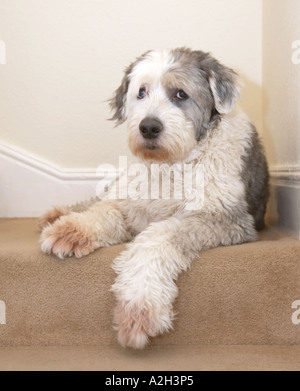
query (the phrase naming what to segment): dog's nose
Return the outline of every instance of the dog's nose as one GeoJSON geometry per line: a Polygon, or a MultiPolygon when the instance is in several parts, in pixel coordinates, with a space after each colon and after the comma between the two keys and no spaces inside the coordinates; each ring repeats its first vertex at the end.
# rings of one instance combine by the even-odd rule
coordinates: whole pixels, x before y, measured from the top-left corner
{"type": "Polygon", "coordinates": [[[163,129],[163,125],[162,124],[158,119],[148,117],[144,119],[143,119],[140,124],[139,126],[140,132],[145,139],[152,139],[157,137],[162,130],[163,129]]]}

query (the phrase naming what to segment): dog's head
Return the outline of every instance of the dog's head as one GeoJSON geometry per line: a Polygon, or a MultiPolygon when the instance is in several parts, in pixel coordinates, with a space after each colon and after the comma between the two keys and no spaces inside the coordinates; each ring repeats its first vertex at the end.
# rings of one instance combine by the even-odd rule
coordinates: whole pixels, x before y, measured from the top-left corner
{"type": "Polygon", "coordinates": [[[112,119],[116,120],[118,125],[128,120],[128,144],[133,154],[143,159],[168,162],[182,161],[197,144],[210,127],[214,126],[221,116],[232,111],[239,93],[238,78],[234,71],[222,65],[209,54],[201,51],[195,51],[185,48],[173,49],[175,50],[161,52],[151,51],[145,53],[127,68],[121,84],[110,103],[114,113],[112,119]]]}

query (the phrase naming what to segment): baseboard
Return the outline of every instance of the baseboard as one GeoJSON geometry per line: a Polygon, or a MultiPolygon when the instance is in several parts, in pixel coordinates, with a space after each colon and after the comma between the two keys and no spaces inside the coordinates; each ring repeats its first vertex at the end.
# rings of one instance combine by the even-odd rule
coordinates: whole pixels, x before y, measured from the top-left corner
{"type": "Polygon", "coordinates": [[[36,157],[25,151],[2,142],[0,142],[0,179],[1,183],[0,192],[0,217],[36,217],[41,215],[45,210],[54,205],[70,205],[96,196],[96,187],[100,181],[110,182],[119,174],[116,170],[111,170],[99,171],[97,168],[93,169],[63,169],[47,161],[36,157]]]}
{"type": "MultiPolygon", "coordinates": [[[[120,174],[115,170],[100,171],[96,169],[64,169],[37,157],[25,151],[2,142],[0,142],[0,179],[1,183],[0,192],[0,217],[36,217],[41,215],[45,210],[54,205],[70,205],[96,196],[96,186],[102,181],[106,183],[116,178],[120,174]]],[[[300,166],[292,167],[281,167],[277,166],[270,169],[272,194],[269,207],[270,221],[300,240],[300,166]]]]}
{"type": "Polygon", "coordinates": [[[287,233],[300,240],[300,166],[286,167],[281,167],[277,166],[271,168],[270,172],[271,176],[271,197],[269,209],[269,213],[271,217],[271,221],[287,233]]]}

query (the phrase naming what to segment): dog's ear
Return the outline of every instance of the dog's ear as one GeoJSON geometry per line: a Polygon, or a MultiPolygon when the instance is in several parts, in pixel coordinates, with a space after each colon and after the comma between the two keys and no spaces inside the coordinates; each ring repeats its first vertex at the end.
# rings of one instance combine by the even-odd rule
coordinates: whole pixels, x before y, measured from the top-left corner
{"type": "Polygon", "coordinates": [[[115,121],[118,126],[119,125],[123,123],[126,119],[125,111],[126,97],[130,81],[130,72],[131,74],[133,68],[133,64],[131,64],[127,69],[126,67],[125,73],[120,86],[119,87],[115,92],[114,96],[109,100],[110,106],[113,112],[113,116],[109,119],[115,121]]]}
{"type": "Polygon", "coordinates": [[[238,75],[231,69],[226,67],[219,63],[217,60],[209,71],[209,82],[212,93],[215,103],[215,107],[218,113],[222,114],[226,114],[231,112],[235,108],[236,101],[240,94],[240,85],[238,75]]]}
{"type": "Polygon", "coordinates": [[[114,96],[109,100],[110,106],[113,112],[113,116],[109,119],[116,121],[116,125],[119,125],[126,121],[126,98],[130,82],[130,78],[133,71],[136,65],[140,62],[146,58],[146,56],[152,51],[147,51],[139,57],[125,69],[125,73],[120,86],[115,92],[114,96]]]}

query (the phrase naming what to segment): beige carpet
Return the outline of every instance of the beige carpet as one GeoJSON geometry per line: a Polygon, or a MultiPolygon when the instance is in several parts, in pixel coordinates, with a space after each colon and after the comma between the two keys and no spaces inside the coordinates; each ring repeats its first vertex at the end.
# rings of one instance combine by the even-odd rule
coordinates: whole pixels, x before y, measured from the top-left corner
{"type": "MultiPolygon", "coordinates": [[[[216,345],[291,345],[300,344],[300,325],[292,324],[292,303],[300,298],[300,242],[272,229],[268,229],[261,233],[258,242],[209,250],[202,253],[194,262],[190,271],[181,275],[179,279],[179,296],[175,305],[178,314],[172,332],[154,339],[149,348],[159,355],[165,348],[180,352],[183,346],[208,352],[216,345]]],[[[112,312],[114,300],[109,290],[115,276],[110,266],[112,259],[125,247],[121,245],[99,250],[87,257],[79,260],[72,258],[62,260],[41,253],[38,241],[39,235],[35,219],[0,219],[0,299],[6,303],[6,325],[0,325],[0,352],[18,346],[50,346],[75,348],[92,349],[93,353],[107,349],[115,349],[113,354],[134,354],[117,346],[115,333],[112,328],[112,312]]],[[[227,354],[235,350],[228,347],[227,354]]]]}
{"type": "MultiPolygon", "coordinates": [[[[176,346],[152,346],[143,351],[134,351],[120,348],[116,346],[62,347],[9,347],[0,349],[0,371],[9,371],[13,370],[20,371],[140,371],[151,371],[152,376],[154,371],[300,371],[300,346],[230,346],[178,345],[176,346]]],[[[126,372],[122,375],[126,377],[126,372]]]]}

